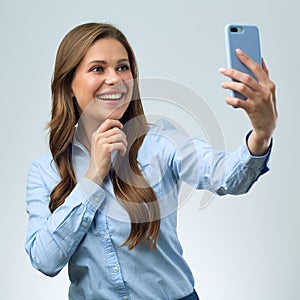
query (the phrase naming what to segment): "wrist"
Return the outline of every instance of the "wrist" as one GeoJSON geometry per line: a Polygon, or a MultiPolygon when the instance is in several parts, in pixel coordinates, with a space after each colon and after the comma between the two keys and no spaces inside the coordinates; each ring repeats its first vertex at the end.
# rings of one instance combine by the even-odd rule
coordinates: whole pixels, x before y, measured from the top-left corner
{"type": "Polygon", "coordinates": [[[254,130],[253,130],[250,135],[247,141],[247,145],[249,150],[251,154],[255,156],[259,156],[263,155],[267,153],[272,141],[272,136],[267,134],[258,133],[254,130]]]}
{"type": "Polygon", "coordinates": [[[92,170],[87,170],[86,175],[85,173],[84,177],[92,181],[100,186],[101,186],[103,182],[103,178],[99,175],[99,173],[91,171],[92,170]]]}

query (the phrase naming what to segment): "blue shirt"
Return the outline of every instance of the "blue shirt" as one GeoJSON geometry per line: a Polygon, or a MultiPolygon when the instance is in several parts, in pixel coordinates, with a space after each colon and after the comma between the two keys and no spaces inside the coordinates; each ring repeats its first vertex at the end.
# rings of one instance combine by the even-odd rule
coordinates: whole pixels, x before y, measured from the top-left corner
{"type": "Polygon", "coordinates": [[[181,184],[185,182],[194,188],[208,190],[220,195],[229,194],[239,194],[247,192],[260,175],[269,170],[267,165],[270,153],[257,157],[251,156],[246,144],[246,139],[237,151],[228,153],[214,149],[201,139],[190,138],[165,121],[159,121],[148,132],[138,154],[138,161],[142,172],[156,194],[161,208],[161,225],[156,250],[149,250],[146,244],[139,244],[132,250],[120,246],[126,239],[130,231],[130,221],[127,213],[115,197],[111,181],[108,175],[101,187],[84,177],[89,164],[89,154],[82,144],[75,138],[72,144],[73,162],[78,183],[62,205],[51,214],[48,207],[51,192],[60,180],[50,152],[34,161],[28,174],[27,191],[28,231],[26,243],[26,250],[33,266],[48,276],[55,276],[68,264],[70,281],[69,298],[74,300],[125,299],[138,300],[179,299],[192,293],[194,285],[193,275],[182,255],[182,248],[177,235],[177,214],[178,196],[181,184]]]}

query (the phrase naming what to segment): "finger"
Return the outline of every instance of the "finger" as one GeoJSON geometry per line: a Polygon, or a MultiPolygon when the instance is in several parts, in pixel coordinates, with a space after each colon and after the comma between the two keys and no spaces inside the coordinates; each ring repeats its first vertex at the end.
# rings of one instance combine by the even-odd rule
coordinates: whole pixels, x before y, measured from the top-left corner
{"type": "Polygon", "coordinates": [[[236,108],[240,108],[245,110],[246,112],[248,108],[248,102],[244,100],[238,98],[227,96],[225,99],[225,100],[227,104],[236,108]]]}
{"type": "MultiPolygon", "coordinates": [[[[222,83],[221,86],[224,89],[234,90],[234,91],[238,92],[243,95],[248,99],[249,97],[250,99],[254,96],[254,92],[252,88],[251,88],[247,85],[243,83],[234,81],[229,81],[222,83]]],[[[244,99],[243,101],[245,101],[244,99]]]]}
{"type": "Polygon", "coordinates": [[[119,129],[123,128],[123,127],[122,123],[119,120],[111,119],[106,119],[100,126],[98,129],[99,132],[104,132],[114,127],[121,128],[119,129]]]}
{"type": "Polygon", "coordinates": [[[236,49],[236,54],[240,61],[243,63],[251,70],[258,80],[259,81],[266,81],[268,78],[268,76],[266,72],[263,72],[263,70],[261,66],[253,60],[245,53],[240,49],[236,49]]]}
{"type": "Polygon", "coordinates": [[[103,145],[101,144],[107,143],[111,143],[118,140],[122,140],[126,142],[127,145],[127,139],[125,134],[122,130],[117,127],[114,127],[109,129],[104,132],[102,132],[103,128],[105,127],[99,129],[93,133],[92,138],[94,142],[103,145]]]}
{"type": "Polygon", "coordinates": [[[116,142],[118,143],[107,144],[107,150],[111,153],[115,151],[120,151],[120,153],[123,157],[125,155],[127,150],[127,146],[126,146],[121,142],[116,142]]]}
{"type": "Polygon", "coordinates": [[[98,154],[98,158],[101,157],[101,164],[106,164],[105,161],[109,162],[111,156],[114,151],[120,151],[120,153],[123,157],[126,153],[127,149],[127,142],[124,140],[110,140],[110,141],[101,139],[103,140],[98,141],[98,143],[94,145],[94,150],[96,155],[95,158],[97,157],[97,153],[102,155],[99,156],[98,154]]]}
{"type": "Polygon", "coordinates": [[[119,128],[118,127],[115,127],[111,128],[104,132],[97,131],[96,134],[97,135],[102,136],[100,137],[108,138],[108,137],[120,134],[126,138],[126,136],[124,132],[119,128]]]}
{"type": "Polygon", "coordinates": [[[240,82],[246,85],[254,90],[258,90],[260,87],[258,82],[251,76],[250,75],[239,71],[231,68],[220,68],[219,71],[224,75],[238,82],[240,82]]]}
{"type": "Polygon", "coordinates": [[[127,148],[128,142],[127,144],[126,136],[120,133],[121,134],[113,135],[107,138],[103,138],[101,141],[101,143],[106,144],[120,143],[120,142],[124,144],[127,148]]]}

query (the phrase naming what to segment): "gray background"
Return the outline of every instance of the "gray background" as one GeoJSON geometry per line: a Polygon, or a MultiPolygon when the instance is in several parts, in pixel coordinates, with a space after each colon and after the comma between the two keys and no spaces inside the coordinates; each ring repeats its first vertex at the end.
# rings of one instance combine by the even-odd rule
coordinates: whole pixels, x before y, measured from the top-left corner
{"type": "MultiPolygon", "coordinates": [[[[299,215],[298,175],[299,161],[296,157],[296,150],[299,145],[298,128],[300,104],[298,92],[299,84],[298,72],[300,68],[299,57],[300,50],[299,33],[299,1],[254,0],[250,1],[155,1],[78,1],[72,0],[33,1],[2,1],[0,5],[0,28],[1,36],[0,61],[1,105],[2,109],[1,126],[1,239],[0,254],[1,264],[0,293],[1,299],[27,299],[34,300],[67,299],[68,280],[66,269],[52,280],[32,269],[24,249],[26,230],[25,195],[26,176],[32,160],[42,154],[47,149],[47,134],[44,128],[50,114],[50,84],[56,50],[63,36],[72,28],[80,23],[94,21],[108,21],[117,25],[124,31],[136,52],[141,77],[154,77],[170,79],[185,85],[206,99],[221,125],[227,150],[235,150],[249,129],[249,123],[243,111],[230,108],[223,102],[227,93],[219,87],[224,78],[218,72],[219,67],[226,65],[223,27],[230,22],[258,24],[261,30],[262,52],[269,67],[272,79],[277,83],[279,122],[275,137],[270,173],[259,180],[258,184],[246,196],[216,198],[204,209],[200,209],[201,192],[194,193],[179,210],[179,233],[186,257],[193,271],[198,292],[202,300],[231,300],[300,299],[299,268],[299,215]]],[[[164,113],[158,103],[157,111],[164,113]]],[[[190,126],[187,118],[185,126],[190,126]]]]}

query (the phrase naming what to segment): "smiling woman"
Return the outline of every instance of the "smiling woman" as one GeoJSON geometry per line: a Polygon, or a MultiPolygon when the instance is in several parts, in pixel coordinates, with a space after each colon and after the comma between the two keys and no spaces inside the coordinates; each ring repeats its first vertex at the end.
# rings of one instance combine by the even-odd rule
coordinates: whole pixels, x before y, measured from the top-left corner
{"type": "Polygon", "coordinates": [[[84,111],[89,104],[96,99],[100,101],[102,115],[97,116],[98,126],[107,118],[120,119],[126,110],[132,95],[132,87],[127,85],[133,77],[130,69],[130,65],[127,52],[123,45],[118,40],[111,39],[99,39],[89,48],[84,57],[76,69],[73,81],[71,86],[73,94],[81,110],[84,111]],[[116,106],[121,106],[123,109],[114,112],[116,106]],[[111,113],[118,114],[115,116],[110,116],[111,113]],[[114,52],[110,51],[114,48],[114,52]]]}
{"type": "MultiPolygon", "coordinates": [[[[269,79],[266,67],[253,66],[253,60],[240,53],[240,59],[255,70],[257,78],[261,78],[261,83],[254,83],[234,70],[223,70],[224,74],[239,79],[241,85],[248,85],[248,104],[253,106],[249,116],[254,125],[259,123],[260,133],[253,125],[253,133],[249,133],[238,150],[230,153],[214,149],[201,139],[189,137],[163,119],[152,125],[147,123],[138,89],[138,72],[134,54],[125,36],[113,25],[98,23],[88,23],[76,27],[67,34],[58,49],[52,85],[52,115],[49,124],[50,134],[49,138],[50,152],[34,161],[28,174],[27,193],[28,231],[26,243],[26,250],[33,266],[48,276],[56,276],[68,263],[70,282],[69,299],[154,299],[189,300],[198,299],[192,273],[182,254],[182,249],[177,233],[177,210],[180,187],[184,181],[196,189],[205,189],[220,195],[246,193],[258,177],[268,171],[267,165],[270,154],[272,125],[276,121],[272,111],[268,112],[268,107],[276,105],[269,99],[275,99],[274,86],[269,79]],[[264,155],[252,156],[253,148],[264,155]],[[274,122],[263,122],[266,115],[274,122]],[[170,205],[177,208],[169,212],[170,205]],[[257,104],[261,109],[254,109],[257,104]]],[[[230,88],[228,81],[222,87],[230,88]]]]}

